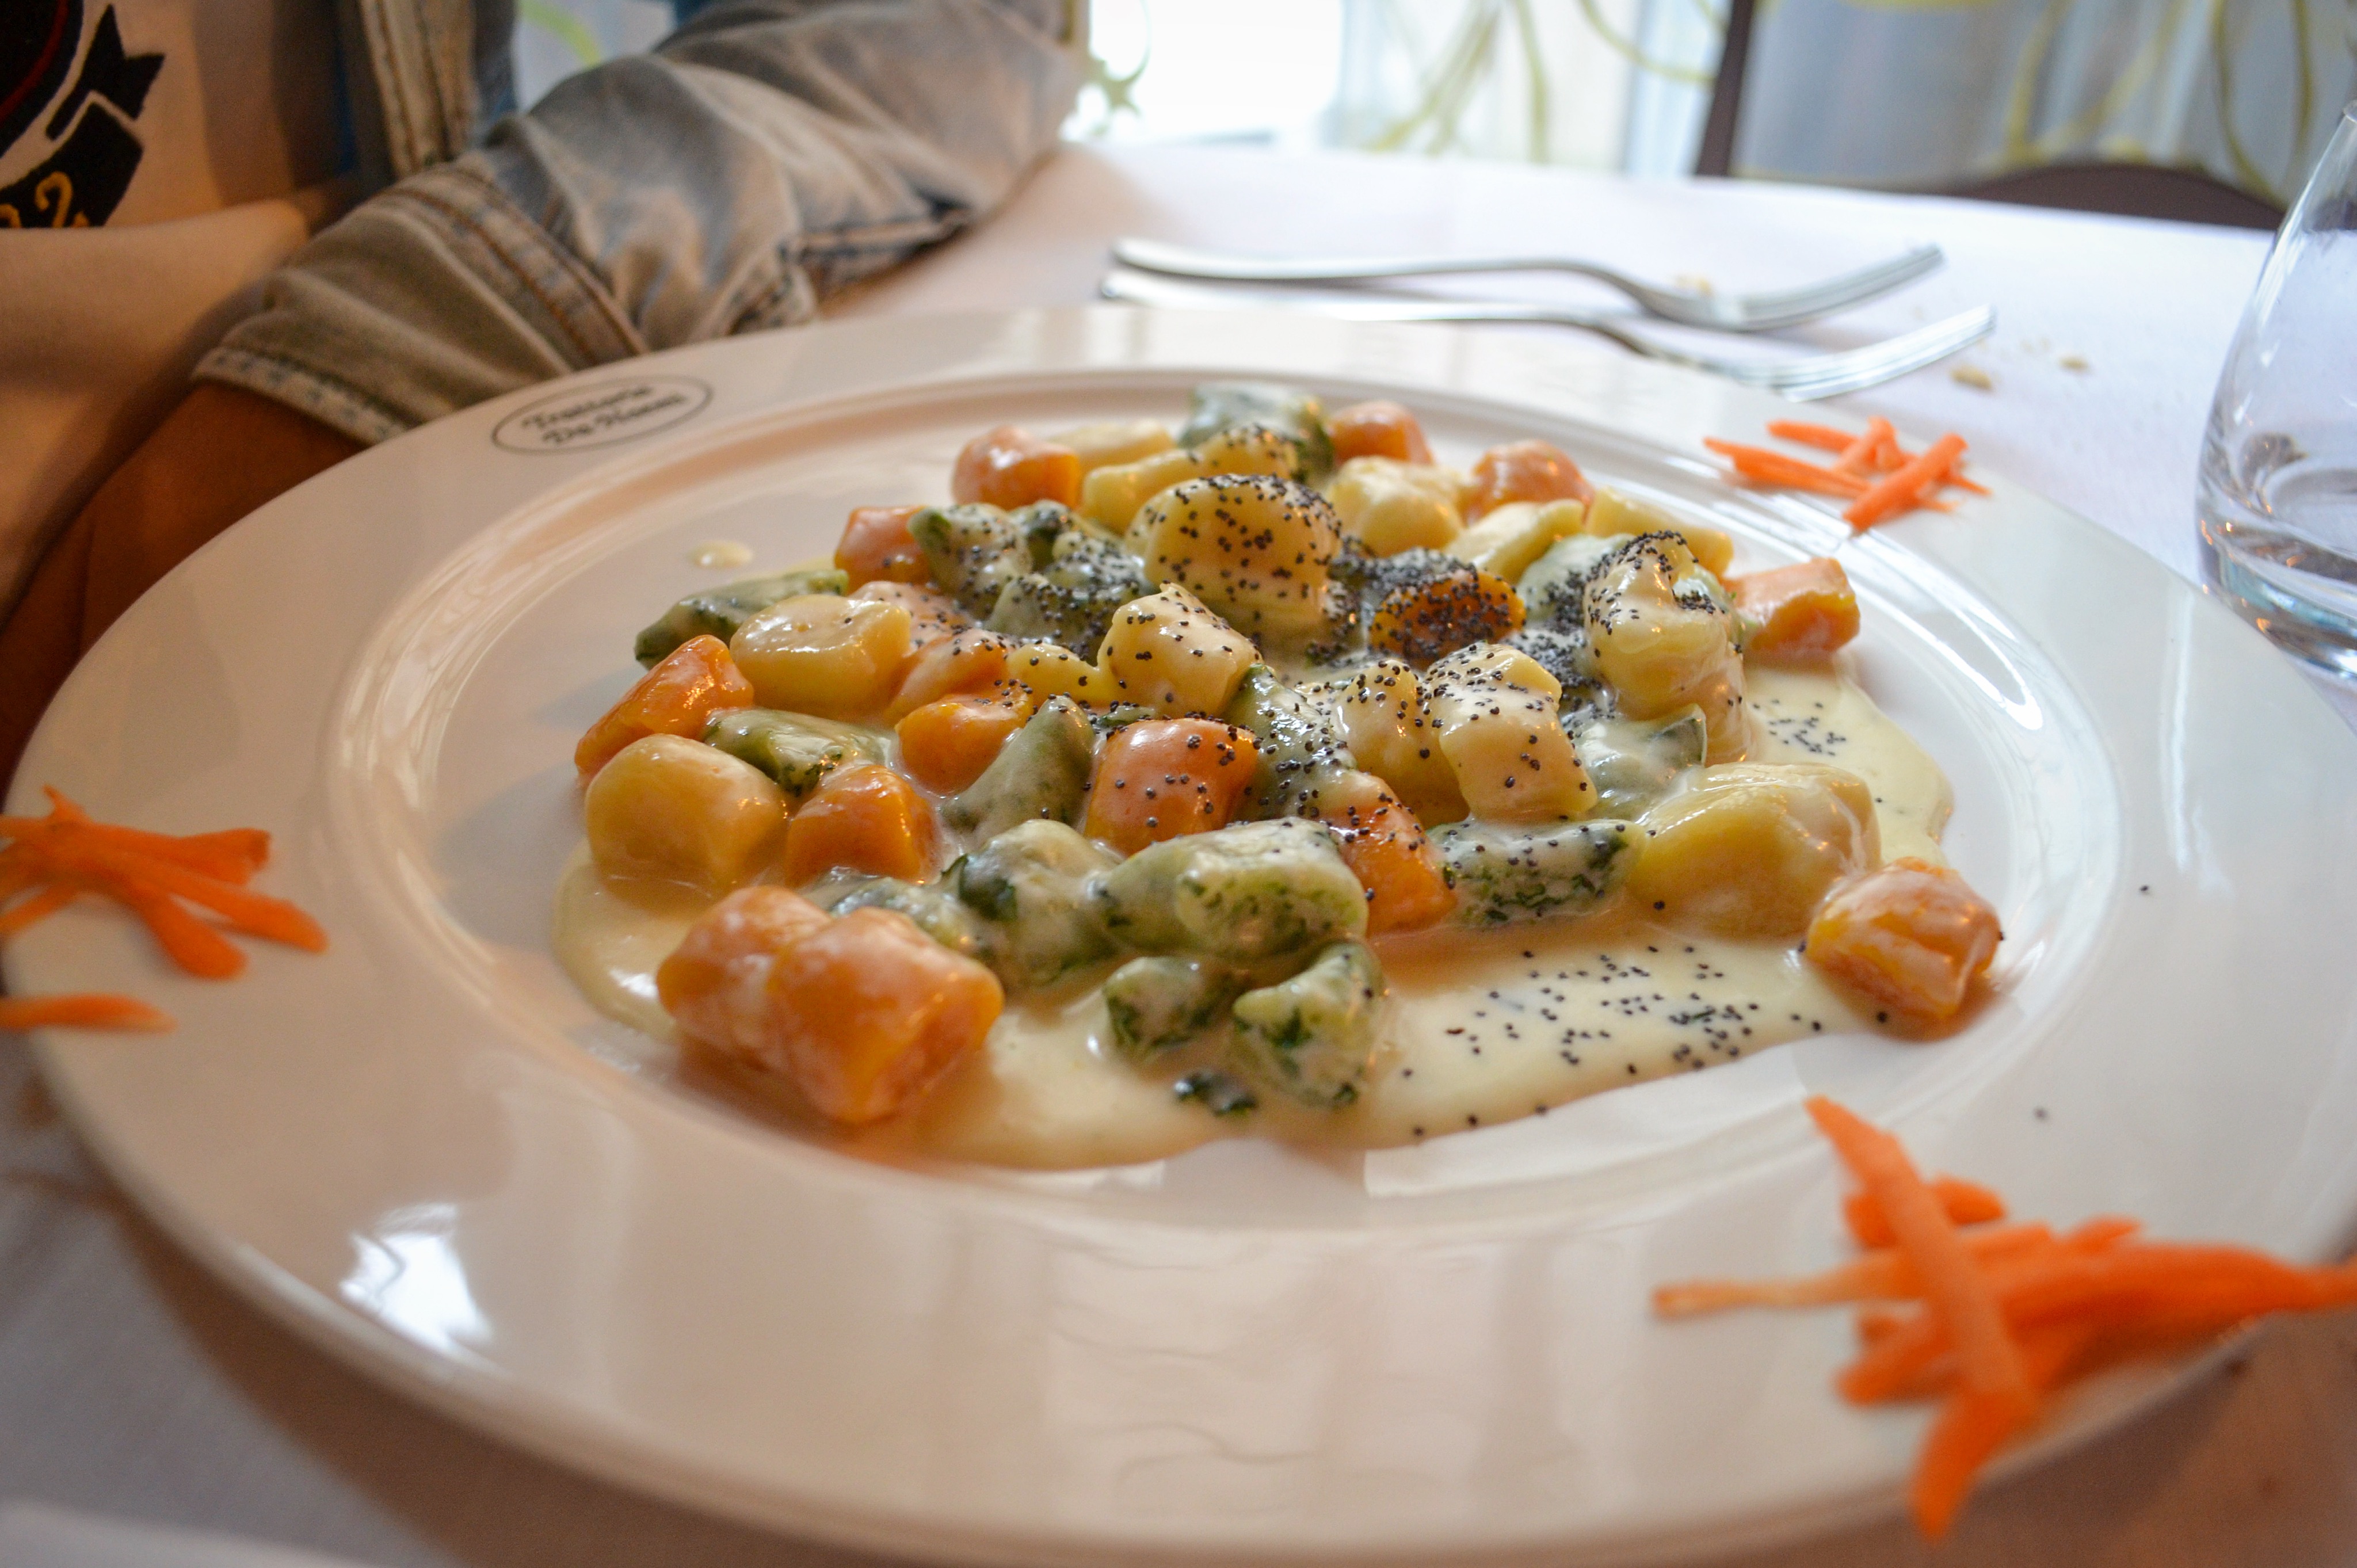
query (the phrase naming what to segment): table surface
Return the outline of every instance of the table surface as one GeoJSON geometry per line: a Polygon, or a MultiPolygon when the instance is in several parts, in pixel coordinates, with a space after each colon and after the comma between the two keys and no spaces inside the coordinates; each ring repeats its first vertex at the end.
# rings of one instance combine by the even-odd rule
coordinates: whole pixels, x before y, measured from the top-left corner
{"type": "MultiPolygon", "coordinates": [[[[1978,388],[1937,368],[1835,403],[1847,417],[1884,413],[1910,435],[1960,431],[1978,462],[2073,508],[2191,578],[2198,570],[2190,502],[2211,386],[2266,251],[2266,236],[2242,231],[1766,185],[1623,180],[1533,168],[1205,147],[1063,151],[985,226],[835,304],[835,316],[1071,304],[1092,299],[1109,237],[1124,233],[1278,252],[1555,251],[1608,260],[1642,276],[1703,276],[1722,292],[1801,282],[1932,240],[1946,249],[1948,267],[1900,295],[1786,337],[1829,349],[1867,340],[1986,301],[1997,308],[1997,334],[1965,358],[1991,384],[1978,388]]],[[[0,1042],[0,1563],[263,1562],[246,1549],[214,1557],[188,1538],[92,1528],[91,1518],[233,1536],[372,1564],[631,1568],[656,1563],[813,1568],[875,1560],[758,1533],[640,1498],[516,1453],[388,1394],[264,1319],[180,1255],[99,1176],[46,1098],[19,1043],[0,1042]]],[[[1941,1558],[1950,1565],[2320,1564],[2357,1561],[2357,1315],[2285,1323],[2132,1425],[1978,1498],[1941,1558]]],[[[1758,1566],[1911,1562],[1928,1555],[1895,1521],[1744,1560],[1758,1566]]],[[[1457,292],[1536,289],[1518,279],[1458,282],[1457,292]]]]}

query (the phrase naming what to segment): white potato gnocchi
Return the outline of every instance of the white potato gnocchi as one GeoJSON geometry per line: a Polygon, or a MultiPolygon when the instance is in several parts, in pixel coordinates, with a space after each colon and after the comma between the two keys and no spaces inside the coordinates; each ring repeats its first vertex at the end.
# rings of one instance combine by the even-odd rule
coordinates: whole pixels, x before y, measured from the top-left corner
{"type": "Polygon", "coordinates": [[[1678,923],[1737,938],[1791,938],[1803,932],[1818,905],[1837,882],[1879,865],[1879,843],[1871,790],[1858,776],[1835,768],[1805,764],[1733,764],[1704,768],[1639,819],[1647,837],[1628,885],[1632,897],[1678,923]]]}
{"type": "Polygon", "coordinates": [[[1464,481],[1453,471],[1437,465],[1410,463],[1380,456],[1361,456],[1346,461],[1333,477],[1329,494],[1343,529],[1372,554],[1388,556],[1411,548],[1446,548],[1464,531],[1459,498],[1464,481]]]}
{"type": "Polygon", "coordinates": [[[1253,643],[1210,609],[1184,585],[1171,583],[1151,596],[1134,600],[1116,613],[1098,654],[1098,668],[1112,679],[1117,700],[1150,707],[1166,716],[1219,714],[1226,707],[1243,674],[1258,656],[1253,643]]]}
{"type": "Polygon", "coordinates": [[[1347,745],[1360,768],[1381,778],[1424,824],[1432,825],[1461,820],[1469,809],[1448,757],[1440,744],[1440,727],[1415,671],[1402,660],[1386,658],[1327,689],[1338,706],[1347,745]]]}
{"type": "Polygon", "coordinates": [[[1143,556],[1147,573],[1158,584],[1178,582],[1248,636],[1308,637],[1322,628],[1328,617],[1329,567],[1340,545],[1341,527],[1332,507],[1315,490],[1290,480],[1266,476],[1222,476],[1189,481],[1157,495],[1141,510],[1130,532],[1130,545],[1143,556]]]}
{"type": "Polygon", "coordinates": [[[1586,588],[1586,625],[1597,672],[1616,691],[1621,713],[1632,718],[1663,717],[1694,704],[1705,712],[1712,761],[1738,761],[1750,746],[1750,725],[1743,700],[1743,665],[1732,639],[1732,618],[1694,572],[1693,557],[1672,541],[1656,541],[1631,545],[1605,565],[1586,588]]]}
{"type": "Polygon", "coordinates": [[[1731,536],[1717,529],[1676,519],[1663,511],[1609,488],[1598,488],[1586,510],[1582,531],[1598,538],[1666,532],[1677,534],[1700,565],[1715,575],[1725,575],[1732,564],[1735,547],[1731,536]]]}
{"type": "Polygon", "coordinates": [[[1440,746],[1472,816],[1490,822],[1523,824],[1565,821],[1584,815],[1595,800],[1572,742],[1563,730],[1556,713],[1562,684],[1527,655],[1498,644],[1476,644],[1442,659],[1427,672],[1426,686],[1440,746]]]}
{"type": "Polygon", "coordinates": [[[1149,418],[1093,424],[1060,433],[1049,440],[1072,451],[1079,456],[1083,476],[1101,468],[1135,463],[1172,449],[1176,443],[1168,426],[1160,421],[1149,418]]]}
{"type": "Polygon", "coordinates": [[[682,883],[717,895],[737,886],[750,876],[787,820],[787,801],[779,786],[759,769],[711,746],[673,736],[657,735],[633,742],[606,765],[590,783],[584,802],[586,834],[598,869],[608,876],[682,883]]]}
{"type": "Polygon", "coordinates": [[[781,601],[749,618],[730,640],[730,655],[764,706],[836,719],[858,719],[888,701],[911,649],[912,617],[903,605],[876,600],[855,600],[834,595],[810,595],[781,601]]]}
{"type": "Polygon", "coordinates": [[[1086,707],[1103,708],[1117,700],[1115,682],[1096,665],[1050,641],[1022,644],[1010,651],[1007,663],[1008,677],[1026,688],[1039,703],[1054,696],[1065,696],[1086,707]]]}
{"type": "Polygon", "coordinates": [[[1291,476],[1299,464],[1298,446],[1276,432],[1253,427],[1218,432],[1198,446],[1165,450],[1132,462],[1111,465],[1087,473],[1082,480],[1082,513],[1116,534],[1131,527],[1144,503],[1181,482],[1223,475],[1291,476]]]}
{"type": "Polygon", "coordinates": [[[1544,502],[1511,502],[1494,509],[1447,544],[1448,552],[1511,582],[1517,581],[1557,540],[1583,532],[1587,515],[1586,504],[1577,500],[1544,502]]]}

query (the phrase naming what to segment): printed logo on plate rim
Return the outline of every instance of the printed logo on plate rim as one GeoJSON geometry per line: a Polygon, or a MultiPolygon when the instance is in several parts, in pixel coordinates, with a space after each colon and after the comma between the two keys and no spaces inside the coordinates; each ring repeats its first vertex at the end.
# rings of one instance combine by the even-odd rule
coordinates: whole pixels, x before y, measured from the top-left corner
{"type": "Polygon", "coordinates": [[[675,427],[709,405],[714,393],[708,383],[688,377],[652,375],[597,382],[540,399],[505,416],[492,431],[492,442],[501,449],[525,455],[562,454],[615,445],[675,427]]]}

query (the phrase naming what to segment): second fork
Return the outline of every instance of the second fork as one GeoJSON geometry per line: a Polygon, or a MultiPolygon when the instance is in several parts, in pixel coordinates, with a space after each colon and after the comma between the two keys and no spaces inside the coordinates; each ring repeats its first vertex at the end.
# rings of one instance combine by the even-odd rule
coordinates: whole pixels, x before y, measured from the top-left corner
{"type": "Polygon", "coordinates": [[[1619,290],[1648,314],[1686,326],[1733,332],[1766,331],[1813,320],[1887,294],[1938,268],[1945,259],[1939,246],[1927,244],[1863,269],[1792,289],[1729,295],[1659,287],[1598,263],[1565,257],[1265,258],[1205,251],[1135,237],[1116,240],[1112,248],[1116,262],[1142,271],[1212,282],[1318,285],[1497,272],[1556,272],[1586,276],[1619,290]]]}
{"type": "Polygon", "coordinates": [[[1273,308],[1369,322],[1494,322],[1568,326],[1598,334],[1641,356],[1699,370],[1802,401],[1822,399],[1876,385],[1947,358],[1987,336],[1995,328],[1995,312],[1986,305],[1894,338],[1846,350],[1774,360],[1728,360],[1673,348],[1627,330],[1624,317],[1553,306],[1438,299],[1406,300],[1347,293],[1286,293],[1198,285],[1118,269],[1107,274],[1100,287],[1107,298],[1168,308],[1196,309],[1273,308]]]}

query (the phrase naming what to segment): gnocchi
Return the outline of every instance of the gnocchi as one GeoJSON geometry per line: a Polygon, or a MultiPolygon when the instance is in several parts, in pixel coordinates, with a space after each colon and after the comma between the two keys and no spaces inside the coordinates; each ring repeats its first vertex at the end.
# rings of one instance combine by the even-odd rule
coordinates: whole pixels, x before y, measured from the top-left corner
{"type": "Polygon", "coordinates": [[[1445,467],[1372,456],[1351,458],[1336,474],[1329,495],[1344,531],[1374,554],[1390,555],[1410,548],[1446,548],[1464,531],[1459,501],[1460,481],[1445,467]]]}
{"type": "Polygon", "coordinates": [[[1178,583],[1248,635],[1301,639],[1322,628],[1328,614],[1328,567],[1340,547],[1342,527],[1331,505],[1318,491],[1277,477],[1221,477],[1187,481],[1158,495],[1141,509],[1129,534],[1155,583],[1178,583]]]}
{"type": "MultiPolygon", "coordinates": [[[[1316,395],[1254,381],[1199,387],[1182,423],[1114,419],[1040,438],[1006,424],[966,443],[942,504],[855,509],[831,567],[752,578],[679,599],[639,640],[654,665],[579,743],[586,849],[564,897],[621,909],[660,883],[703,910],[650,978],[682,1037],[739,1072],[774,1079],[856,1146],[1041,1164],[1143,1160],[1237,1129],[1380,1147],[1539,1111],[1569,1097],[1874,1016],[1919,1032],[1956,1017],[1992,965],[1997,915],[1929,854],[1950,804],[1936,769],[1847,682],[1833,657],[1857,631],[1857,595],[1830,560],[1737,575],[1735,540],[1645,491],[1594,484],[1567,452],[1540,440],[1437,455],[1412,413],[1381,401],[1328,414],[1316,395]],[[1883,864],[1884,822],[1910,859],[1883,864]]],[[[606,926],[561,915],[564,934],[606,926]]]]}

